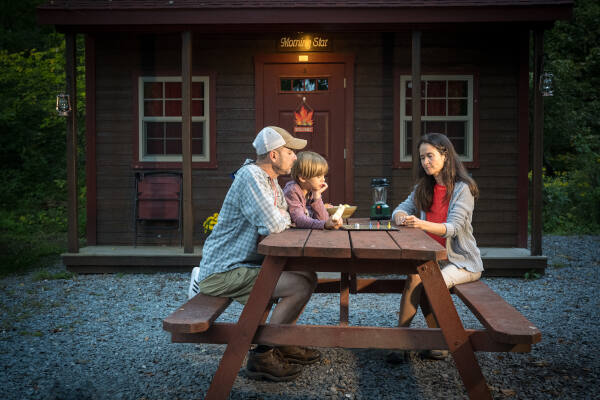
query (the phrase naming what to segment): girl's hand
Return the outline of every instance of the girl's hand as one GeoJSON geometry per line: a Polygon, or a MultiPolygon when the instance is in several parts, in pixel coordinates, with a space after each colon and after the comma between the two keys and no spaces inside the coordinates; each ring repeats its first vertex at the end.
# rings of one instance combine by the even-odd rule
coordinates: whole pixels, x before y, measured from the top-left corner
{"type": "Polygon", "coordinates": [[[405,220],[407,216],[407,214],[401,211],[399,212],[397,212],[394,216],[394,221],[396,225],[405,225],[405,220]]]}
{"type": "Polygon", "coordinates": [[[325,181],[320,188],[312,191],[312,198],[315,199],[320,199],[323,192],[328,189],[328,185],[325,181]]]}
{"type": "Polygon", "coordinates": [[[338,229],[342,226],[342,222],[343,222],[341,218],[336,220],[335,220],[330,217],[325,223],[324,228],[327,229],[338,229]]]}

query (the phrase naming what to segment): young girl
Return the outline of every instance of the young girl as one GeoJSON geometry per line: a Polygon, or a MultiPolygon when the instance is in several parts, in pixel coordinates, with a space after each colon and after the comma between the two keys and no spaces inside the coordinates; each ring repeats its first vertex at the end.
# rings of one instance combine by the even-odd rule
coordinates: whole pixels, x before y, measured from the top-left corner
{"type": "MultiPolygon", "coordinates": [[[[430,133],[423,136],[419,143],[420,164],[419,177],[413,191],[404,202],[397,206],[392,215],[396,224],[423,230],[447,249],[448,261],[440,262],[442,275],[448,288],[458,284],[478,280],[483,270],[483,264],[474,236],[471,222],[475,199],[478,195],[478,188],[475,182],[468,174],[449,139],[444,134],[430,133]]],[[[416,313],[422,289],[422,284],[419,275],[408,275],[401,301],[399,326],[408,327],[416,313]]],[[[447,351],[432,350],[427,356],[441,359],[447,355],[447,351]]]]}
{"type": "Polygon", "coordinates": [[[325,208],[322,198],[322,194],[328,187],[324,177],[328,171],[328,166],[327,162],[321,155],[308,151],[297,153],[297,158],[291,170],[291,175],[293,180],[288,182],[284,188],[284,194],[286,199],[291,220],[299,228],[326,229],[337,229],[342,225],[342,220],[332,220],[325,208]]]}

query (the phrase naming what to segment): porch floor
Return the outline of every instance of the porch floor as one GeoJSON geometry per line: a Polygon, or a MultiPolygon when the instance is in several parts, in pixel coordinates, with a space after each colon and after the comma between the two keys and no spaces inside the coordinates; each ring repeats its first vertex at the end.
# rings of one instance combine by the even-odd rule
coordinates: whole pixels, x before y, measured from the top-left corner
{"type": "MultiPolygon", "coordinates": [[[[202,246],[195,246],[193,253],[184,253],[183,247],[157,246],[107,246],[89,246],[81,248],[78,253],[65,253],[61,255],[63,262],[69,271],[80,273],[149,272],[189,272],[193,267],[198,265],[202,256],[202,246]]],[[[547,256],[531,256],[529,250],[525,248],[500,248],[484,247],[480,248],[485,270],[484,276],[510,276],[521,277],[527,272],[534,272],[543,274],[547,265],[547,256]]]]}

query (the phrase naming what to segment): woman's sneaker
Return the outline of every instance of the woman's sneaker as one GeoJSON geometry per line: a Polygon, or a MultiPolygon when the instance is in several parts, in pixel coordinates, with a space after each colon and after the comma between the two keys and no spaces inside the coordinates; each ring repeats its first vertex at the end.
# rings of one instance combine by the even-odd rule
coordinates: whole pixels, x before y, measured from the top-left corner
{"type": "Polygon", "coordinates": [[[191,274],[191,278],[190,285],[188,291],[188,299],[190,299],[200,292],[199,282],[198,277],[200,273],[200,268],[198,267],[194,267],[191,274]]]}
{"type": "Polygon", "coordinates": [[[449,353],[448,350],[425,350],[420,353],[422,358],[426,359],[437,360],[444,360],[448,357],[449,353]]]}

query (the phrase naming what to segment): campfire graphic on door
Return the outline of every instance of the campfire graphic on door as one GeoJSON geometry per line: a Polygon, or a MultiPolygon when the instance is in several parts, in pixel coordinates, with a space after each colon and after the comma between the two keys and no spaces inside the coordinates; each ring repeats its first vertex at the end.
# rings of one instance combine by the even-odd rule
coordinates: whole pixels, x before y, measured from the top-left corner
{"type": "Polygon", "coordinates": [[[294,134],[299,132],[304,133],[313,133],[313,118],[314,110],[306,103],[306,99],[307,98],[303,97],[302,101],[294,113],[295,124],[294,129],[294,134]]]}

